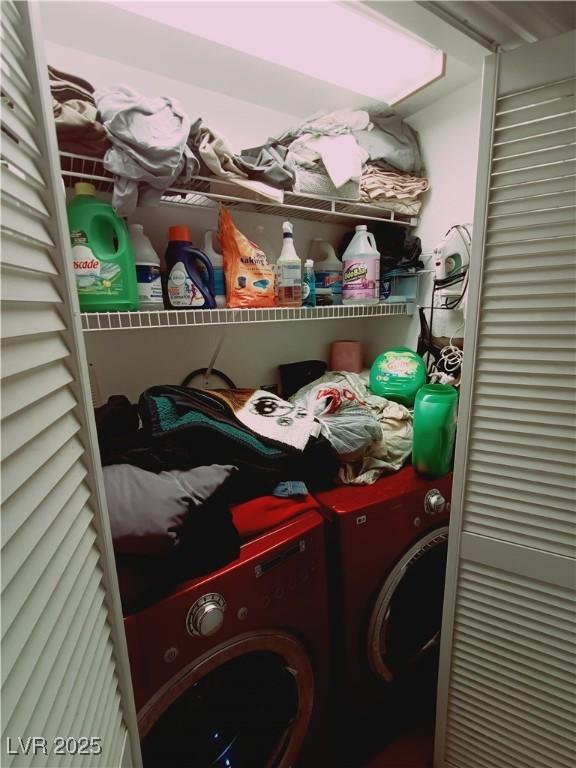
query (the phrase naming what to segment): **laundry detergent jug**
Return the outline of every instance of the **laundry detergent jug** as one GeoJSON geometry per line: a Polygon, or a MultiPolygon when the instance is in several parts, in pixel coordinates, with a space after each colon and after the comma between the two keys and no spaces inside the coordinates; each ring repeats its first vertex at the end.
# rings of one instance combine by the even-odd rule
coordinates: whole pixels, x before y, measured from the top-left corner
{"type": "Polygon", "coordinates": [[[67,206],[67,211],[72,250],[73,266],[81,311],[122,311],[137,310],[139,306],[136,272],[131,244],[126,225],[115,213],[109,203],[97,197],[95,188],[92,184],[80,182],[75,185],[75,196],[67,206]]]}
{"type": "Polygon", "coordinates": [[[165,257],[168,275],[167,282],[167,303],[169,309],[211,309],[216,308],[214,272],[211,262],[204,252],[194,247],[192,243],[190,229],[185,226],[171,226],[169,230],[169,241],[165,257]]]}
{"type": "Polygon", "coordinates": [[[354,235],[342,257],[343,266],[342,289],[342,298],[343,304],[375,304],[379,302],[380,286],[380,255],[377,249],[373,234],[367,231],[366,225],[358,225],[354,235]]]}
{"type": "Polygon", "coordinates": [[[311,243],[308,258],[314,262],[315,281],[317,290],[324,291],[328,288],[331,301],[326,303],[336,305],[342,305],[342,273],[343,267],[342,263],[338,258],[331,244],[320,238],[314,238],[311,243]]]}
{"type": "Polygon", "coordinates": [[[402,404],[408,407],[412,407],[417,391],[425,384],[427,374],[425,365],[421,356],[408,348],[402,347],[397,347],[388,350],[379,355],[372,364],[369,377],[369,387],[371,392],[376,395],[402,404]]]}
{"type": "Polygon", "coordinates": [[[412,459],[415,470],[420,474],[431,477],[439,477],[449,472],[452,464],[456,430],[458,392],[453,386],[442,384],[428,384],[421,387],[416,396],[414,408],[413,431],[413,448],[412,459]]]}

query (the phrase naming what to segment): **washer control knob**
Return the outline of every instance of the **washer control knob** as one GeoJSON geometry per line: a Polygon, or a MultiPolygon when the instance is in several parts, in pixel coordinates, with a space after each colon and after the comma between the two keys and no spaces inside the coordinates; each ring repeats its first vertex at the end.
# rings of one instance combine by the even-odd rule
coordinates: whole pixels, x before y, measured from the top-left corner
{"type": "Polygon", "coordinates": [[[190,609],[187,615],[186,622],[186,627],[189,634],[195,636],[207,637],[213,635],[221,628],[224,618],[224,613],[226,609],[226,603],[222,595],[215,593],[209,593],[204,595],[195,602],[190,609]]]}
{"type": "Polygon", "coordinates": [[[446,500],[438,489],[430,489],[426,495],[424,504],[425,514],[434,515],[442,513],[444,511],[446,504],[446,500]]]}

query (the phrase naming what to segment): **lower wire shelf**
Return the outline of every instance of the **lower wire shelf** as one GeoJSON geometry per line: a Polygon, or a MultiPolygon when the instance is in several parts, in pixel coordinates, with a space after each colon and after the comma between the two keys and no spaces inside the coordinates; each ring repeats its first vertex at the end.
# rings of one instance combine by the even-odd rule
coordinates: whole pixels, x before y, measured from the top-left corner
{"type": "Polygon", "coordinates": [[[220,325],[232,325],[242,323],[264,323],[273,322],[347,319],[390,316],[407,316],[413,314],[415,305],[411,302],[385,302],[374,305],[353,305],[287,308],[282,307],[250,309],[170,310],[123,312],[87,312],[81,314],[83,331],[102,331],[111,330],[220,325]]]}

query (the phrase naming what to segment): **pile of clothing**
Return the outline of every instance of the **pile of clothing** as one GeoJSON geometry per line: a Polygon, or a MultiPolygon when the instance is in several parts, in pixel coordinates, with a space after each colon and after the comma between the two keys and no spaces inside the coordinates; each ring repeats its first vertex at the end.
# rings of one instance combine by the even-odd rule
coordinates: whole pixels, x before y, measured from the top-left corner
{"type": "Polygon", "coordinates": [[[229,390],[207,391],[175,386],[156,386],[143,392],[136,406],[121,396],[113,397],[95,413],[112,532],[124,608],[130,612],[162,594],[173,584],[217,569],[239,556],[240,538],[230,511],[231,505],[269,494],[279,497],[305,496],[309,490],[329,487],[338,472],[339,460],[330,443],[320,433],[320,424],[309,410],[262,390],[229,390]]]}
{"type": "Polygon", "coordinates": [[[290,398],[295,404],[312,412],[321,424],[321,433],[330,443],[338,455],[341,463],[338,474],[341,483],[365,485],[374,483],[383,475],[400,469],[408,459],[412,450],[412,412],[403,405],[373,394],[369,390],[367,374],[330,371],[320,378],[302,388],[290,398]]]}
{"type": "Polygon", "coordinates": [[[215,179],[210,188],[212,192],[221,191],[219,182],[236,185],[240,196],[282,203],[285,191],[314,194],[345,200],[371,203],[402,214],[417,215],[421,206],[420,195],[430,187],[425,177],[416,133],[394,110],[385,105],[364,110],[341,110],[316,115],[259,146],[235,152],[226,137],[199,117],[193,123],[177,100],[169,97],[147,98],[127,85],[114,85],[96,90],[85,80],[48,67],[58,139],[61,151],[103,158],[104,167],[114,176],[113,205],[119,216],[127,216],[139,205],[155,205],[168,188],[182,188],[182,192],[170,193],[179,198],[186,197],[186,185],[194,174],[215,179]]]}
{"type": "Polygon", "coordinates": [[[383,105],[365,110],[343,110],[317,115],[283,134],[270,145],[287,147],[287,162],[295,171],[294,191],[326,195],[331,197],[368,202],[402,213],[414,214],[420,210],[421,202],[416,198],[431,185],[423,175],[423,166],[416,132],[390,107],[383,105]]]}
{"type": "Polygon", "coordinates": [[[103,157],[111,146],[106,131],[99,118],[94,95],[94,89],[91,84],[81,78],[62,72],[49,66],[48,73],[57,137],[60,149],[65,152],[93,157],[103,157]]]}

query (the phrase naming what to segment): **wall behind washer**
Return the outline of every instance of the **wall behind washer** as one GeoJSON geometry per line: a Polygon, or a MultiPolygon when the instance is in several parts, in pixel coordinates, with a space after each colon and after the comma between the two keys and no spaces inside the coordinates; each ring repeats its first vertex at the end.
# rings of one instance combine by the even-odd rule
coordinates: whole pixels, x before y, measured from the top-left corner
{"type": "MultiPolygon", "coordinates": [[[[474,210],[480,118],[481,79],[478,79],[410,117],[408,122],[418,131],[427,174],[431,181],[431,188],[423,197],[423,205],[419,226],[415,233],[421,238],[426,266],[433,269],[432,252],[453,224],[472,223],[474,210]]],[[[448,335],[461,329],[463,322],[462,312],[445,310],[434,313],[434,335],[448,335]]],[[[432,276],[426,276],[420,283],[420,304],[425,305],[430,303],[432,276]]],[[[414,340],[419,329],[416,315],[409,333],[414,340]]]]}

